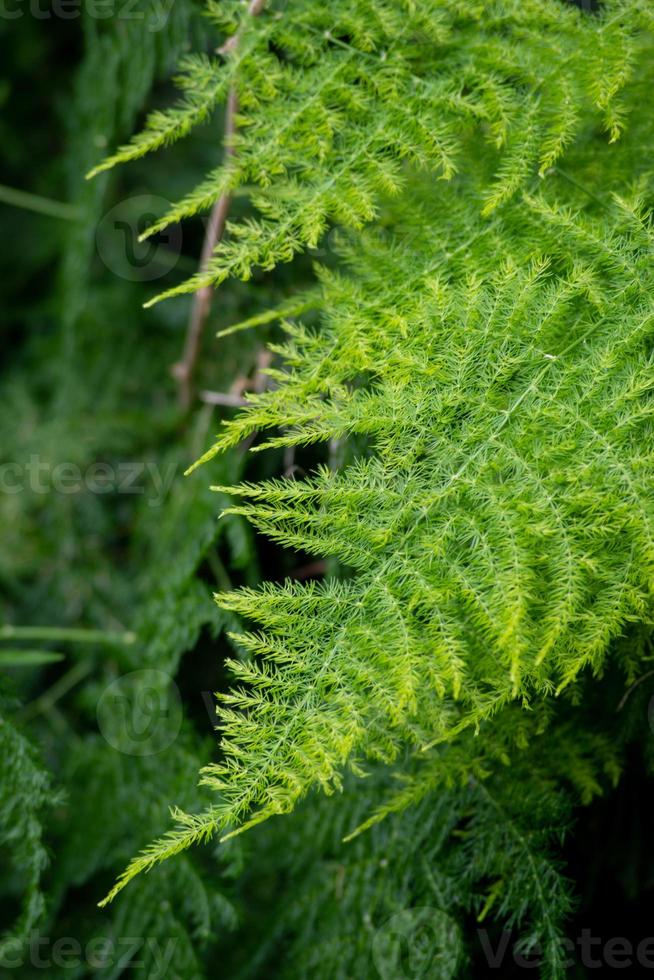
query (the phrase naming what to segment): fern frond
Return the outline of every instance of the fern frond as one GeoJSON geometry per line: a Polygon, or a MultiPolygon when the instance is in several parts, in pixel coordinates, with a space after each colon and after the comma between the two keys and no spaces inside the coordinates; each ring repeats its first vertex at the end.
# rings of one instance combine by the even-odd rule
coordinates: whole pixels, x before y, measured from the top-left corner
{"type": "MultiPolygon", "coordinates": [[[[609,643],[630,620],[651,617],[651,578],[654,544],[645,433],[649,431],[651,374],[648,352],[654,326],[654,309],[629,279],[618,283],[610,312],[599,313],[587,296],[587,282],[569,254],[567,274],[542,260],[522,269],[509,260],[481,284],[446,280],[444,267],[420,276],[410,253],[394,247],[379,262],[381,248],[358,258],[367,286],[368,308],[352,307],[337,293],[325,300],[330,313],[320,334],[293,346],[293,367],[275,390],[257,397],[242,419],[227,424],[223,446],[258,428],[283,423],[288,429],[268,444],[294,445],[354,435],[368,439],[374,454],[337,474],[324,469],[304,481],[280,480],[236,488],[244,503],[233,509],[283,545],[322,555],[335,555],[359,574],[348,582],[275,586],[218,597],[222,605],[261,625],[263,634],[250,634],[246,643],[255,660],[234,668],[249,692],[231,696],[240,712],[227,714],[226,764],[214,770],[221,793],[237,786],[239,808],[250,785],[249,802],[279,812],[304,790],[307,772],[328,786],[348,754],[357,751],[386,755],[412,713],[426,719],[428,690],[444,696],[431,719],[434,739],[463,724],[475,724],[509,699],[563,688],[587,665],[599,670],[609,643]],[[392,291],[408,277],[413,266],[413,291],[404,301],[405,333],[386,316],[392,291]],[[382,744],[369,736],[380,727],[386,732],[382,744]]],[[[634,268],[628,239],[621,239],[622,260],[634,268]]]]}
{"type": "Polygon", "coordinates": [[[211,456],[258,430],[277,430],[262,446],[302,445],[354,436],[370,452],[338,473],[323,467],[304,480],[280,479],[238,486],[231,491],[242,501],[229,509],[284,546],[333,557],[357,573],[342,581],[272,584],[217,596],[220,606],[259,627],[236,638],[249,657],[231,664],[238,686],[221,696],[222,760],[204,769],[203,782],[218,792],[221,802],[201,816],[177,814],[178,828],[135,861],[118,887],[140,869],[214,833],[236,832],[292,809],[315,783],[328,792],[341,788],[343,767],[366,759],[392,761],[405,749],[424,750],[488,723],[510,701],[528,705],[561,692],[587,668],[600,672],[611,642],[633,621],[651,622],[654,561],[654,511],[651,498],[651,354],[654,335],[649,232],[638,209],[616,203],[611,224],[535,197],[504,211],[479,235],[478,199],[467,189],[439,201],[418,206],[415,191],[402,235],[364,234],[343,252],[356,276],[324,275],[321,332],[290,323],[276,388],[255,396],[240,417],[228,422],[211,456]],[[549,251],[520,262],[534,237],[549,251]],[[487,241],[501,237],[505,244],[500,266],[487,241]]]}
{"type": "MultiPolygon", "coordinates": [[[[277,267],[319,243],[331,226],[346,230],[333,247],[338,268],[319,271],[319,329],[287,320],[268,391],[247,395],[247,409],[228,421],[201,463],[261,432],[256,450],[351,441],[357,456],[340,470],[318,465],[304,480],[285,478],[218,488],[236,498],[225,514],[244,519],[282,546],[337,560],[343,577],[245,588],[216,596],[219,607],[248,624],[235,638],[246,656],[229,663],[237,684],[220,698],[221,756],[202,770],[202,782],[218,795],[205,811],[174,809],[175,827],[133,859],[105,901],[142,870],[216,834],[223,840],[294,808],[315,786],[331,794],[370,765],[408,759],[423,774],[367,820],[420,803],[434,785],[428,762],[436,759],[437,780],[471,788],[509,751],[476,752],[475,733],[490,741],[506,712],[545,711],[585,673],[601,674],[612,645],[634,624],[651,627],[654,533],[651,378],[654,331],[650,181],[645,174],[630,187],[575,178],[575,150],[609,159],[591,131],[599,117],[614,140],[621,126],[620,96],[647,45],[643,29],[652,19],[638,0],[613,0],[597,17],[541,0],[494,2],[478,8],[453,0],[306,3],[277,17],[273,8],[244,30],[244,43],[227,71],[240,108],[230,159],[187,195],[154,230],[210,206],[224,193],[247,187],[255,213],[227,224],[227,234],[199,274],[161,295],[172,296],[277,267]],[[569,174],[557,166],[565,151],[573,164],[569,174]]],[[[539,910],[536,933],[548,946],[552,977],[560,975],[556,946],[558,924],[546,913],[549,893],[565,911],[568,895],[552,865],[536,858],[506,820],[502,855],[524,848],[523,867],[503,893],[499,885],[486,897],[519,922],[528,915],[522,894],[539,910]]],[[[494,800],[476,793],[476,840],[490,832],[494,800]]],[[[599,787],[594,766],[579,763],[579,793],[587,801],[599,787]]],[[[503,861],[486,874],[509,875],[503,861]]],[[[292,299],[286,316],[301,315],[292,299]]],[[[633,143],[622,158],[633,162],[633,143]]]]}
{"type": "MultiPolygon", "coordinates": [[[[483,138],[500,149],[496,180],[483,201],[486,214],[517,193],[539,164],[543,176],[575,136],[592,107],[602,115],[612,140],[622,127],[618,96],[628,82],[642,47],[640,38],[650,19],[638,0],[612,0],[598,17],[583,16],[578,10],[539,0],[466,7],[454,1],[408,4],[400,0],[314,3],[306,0],[278,14],[273,6],[259,18],[239,18],[239,45],[224,67],[203,58],[187,61],[182,79],[186,102],[167,112],[152,115],[143,133],[95,169],[92,174],[141,155],[181,136],[206,118],[232,85],[241,105],[233,158],[210,174],[145,235],[211,207],[225,192],[254,186],[253,202],[262,219],[229,226],[232,240],[222,242],[203,272],[152,300],[194,291],[234,275],[247,280],[255,267],[270,269],[316,243],[332,223],[357,229],[377,216],[380,199],[405,187],[410,164],[448,181],[457,173],[467,140],[483,138]]],[[[230,31],[237,26],[231,9],[225,20],[230,31]]]]}

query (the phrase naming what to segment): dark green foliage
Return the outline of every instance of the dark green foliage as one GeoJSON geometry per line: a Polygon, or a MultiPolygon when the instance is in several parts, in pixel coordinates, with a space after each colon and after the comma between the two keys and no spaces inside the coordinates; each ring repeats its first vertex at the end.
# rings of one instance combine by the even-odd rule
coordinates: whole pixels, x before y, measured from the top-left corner
{"type": "Polygon", "coordinates": [[[0,804],[0,846],[3,856],[3,892],[12,895],[20,911],[16,920],[12,925],[10,934],[0,938],[0,955],[5,956],[17,942],[24,940],[43,916],[44,900],[41,888],[41,879],[48,859],[43,837],[43,820],[47,809],[57,802],[50,778],[46,772],[35,748],[11,721],[10,712],[13,705],[4,694],[0,701],[0,778],[2,782],[2,798],[0,804]]]}
{"type": "MultiPolygon", "coordinates": [[[[654,539],[652,420],[654,305],[651,154],[652,10],[643,0],[610,0],[591,11],[553,0],[402,0],[269,4],[255,18],[243,3],[160,5],[138,0],[139,19],[82,17],[75,27],[75,66],[48,109],[24,92],[26,136],[17,139],[17,108],[0,127],[7,152],[3,265],[17,272],[0,290],[3,332],[12,360],[0,380],[2,465],[39,462],[47,485],[1,492],[0,655],[0,968],[15,976],[41,976],[35,953],[68,936],[81,947],[71,963],[49,962],[52,976],[371,978],[483,976],[498,949],[507,978],[521,956],[540,959],[543,978],[585,975],[566,965],[566,942],[597,908],[583,883],[613,874],[600,852],[583,864],[584,842],[612,832],[599,816],[651,767],[650,673],[654,539]],[[201,351],[194,404],[181,412],[170,370],[183,345],[190,290],[218,286],[201,351]],[[92,466],[139,467],[145,492],[55,491],[48,480],[61,462],[86,475],[92,466]],[[133,273],[115,214],[163,248],[154,283],[133,273]],[[226,234],[203,269],[196,272],[206,213],[226,191],[233,196],[226,234]],[[245,394],[242,409],[212,409],[206,390],[245,394]],[[238,95],[237,132],[220,146],[229,90],[238,95]],[[181,254],[155,237],[172,226],[181,254]],[[165,80],[177,63],[181,102],[165,80]]],[[[62,56],[28,18],[0,78],[0,103],[30,65],[62,56]]],[[[634,834],[620,851],[622,894],[647,908],[647,848],[634,834]]]]}

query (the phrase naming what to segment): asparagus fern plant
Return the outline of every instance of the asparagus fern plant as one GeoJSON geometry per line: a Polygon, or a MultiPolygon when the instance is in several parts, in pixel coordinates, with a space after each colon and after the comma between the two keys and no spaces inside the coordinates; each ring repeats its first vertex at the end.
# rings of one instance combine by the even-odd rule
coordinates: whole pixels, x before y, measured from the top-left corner
{"type": "MultiPolygon", "coordinates": [[[[651,154],[654,128],[644,109],[652,83],[653,10],[645,0],[606,0],[592,9],[560,0],[339,0],[208,2],[213,52],[186,55],[177,78],[182,100],[149,116],[142,131],[92,170],[89,176],[145,156],[225,116],[224,154],[216,137],[215,167],[144,233],[144,238],[210,209],[222,216],[238,196],[239,206],[195,273],[147,302],[216,288],[216,304],[234,280],[243,280],[252,306],[223,336],[279,321],[266,381],[202,448],[190,479],[213,485],[225,529],[250,527],[276,544],[326,562],[324,577],[226,586],[214,598],[238,652],[228,664],[233,680],[219,695],[220,746],[200,772],[211,801],[173,807],[173,826],[133,858],[102,904],[110,902],[133,877],[201,841],[253,847],[268,868],[284,867],[293,901],[265,919],[266,939],[256,959],[230,961],[239,975],[255,975],[281,937],[295,951],[290,976],[372,976],[366,918],[389,915],[401,900],[483,920],[491,914],[524,930],[523,953],[542,948],[544,977],[565,975],[561,930],[574,902],[555,850],[576,806],[618,782],[626,734],[614,738],[596,719],[619,685],[631,684],[646,671],[654,598],[653,408],[654,294],[651,154]],[[311,467],[234,484],[235,458],[243,445],[253,452],[303,452],[311,467]],[[315,259],[311,286],[288,284],[279,302],[261,314],[257,278],[306,254],[315,259]],[[335,851],[346,879],[344,904],[335,915],[330,886],[335,851]],[[356,928],[345,963],[329,952],[349,915],[356,928]],[[387,888],[372,887],[370,870],[382,856],[392,864],[387,888]],[[302,918],[308,908],[322,920],[320,944],[302,918]],[[226,841],[259,824],[250,845],[226,841]]],[[[185,576],[163,591],[188,594],[190,625],[180,642],[157,639],[158,605],[145,620],[153,651],[161,641],[174,667],[204,620],[203,601],[185,576]]],[[[454,976],[467,962],[458,926],[447,933],[442,977],[454,976]]],[[[383,948],[390,977],[398,948],[383,948]]]]}

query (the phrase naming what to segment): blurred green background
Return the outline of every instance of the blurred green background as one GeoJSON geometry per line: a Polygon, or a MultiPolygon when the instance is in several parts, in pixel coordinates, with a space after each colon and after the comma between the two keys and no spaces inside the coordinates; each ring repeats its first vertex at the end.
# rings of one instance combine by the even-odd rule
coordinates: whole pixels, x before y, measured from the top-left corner
{"type": "MultiPolygon", "coordinates": [[[[108,910],[95,907],[132,855],[167,828],[171,803],[192,811],[208,804],[196,773],[216,755],[212,694],[229,685],[223,659],[237,654],[226,631],[241,629],[212,603],[212,592],[265,579],[321,574],[310,556],[284,551],[259,537],[238,518],[217,519],[225,500],[208,486],[309,469],[318,459],[314,452],[249,454],[241,449],[183,477],[232,411],[197,396],[190,411],[181,410],[171,367],[182,353],[191,302],[184,297],[144,310],[144,301],[195,271],[206,226],[200,217],[142,247],[137,232],[215,166],[221,152],[221,112],[182,145],[88,183],[83,175],[141,124],[146,111],[174,99],[170,75],[181,53],[217,46],[194,0],[4,0],[0,20],[0,328],[2,339],[0,400],[0,977],[118,977],[375,976],[369,911],[381,920],[396,909],[433,902],[434,879],[427,857],[439,853],[434,833],[444,801],[385,824],[341,853],[339,840],[378,800],[375,777],[337,801],[313,797],[297,814],[230,843],[194,849],[134,882],[108,910]]],[[[647,855],[647,787],[639,780],[640,760],[636,758],[616,794],[586,809],[566,857],[581,897],[574,927],[646,936],[654,867],[647,855]],[[617,894],[621,910],[606,916],[617,894]]],[[[229,282],[215,296],[199,362],[197,391],[233,394],[257,385],[269,329],[256,328],[217,340],[216,331],[276,305],[312,282],[311,256],[245,284],[229,282]]],[[[437,880],[443,901],[457,902],[457,865],[437,880]]],[[[645,719],[650,688],[644,684],[632,701],[634,716],[645,719]]],[[[469,976],[484,977],[484,965],[471,963],[469,976]]]]}

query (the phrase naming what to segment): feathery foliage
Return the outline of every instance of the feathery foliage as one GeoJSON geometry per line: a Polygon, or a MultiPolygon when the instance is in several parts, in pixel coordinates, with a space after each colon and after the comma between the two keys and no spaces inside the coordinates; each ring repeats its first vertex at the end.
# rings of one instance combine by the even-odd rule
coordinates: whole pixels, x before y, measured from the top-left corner
{"type": "Polygon", "coordinates": [[[238,639],[248,658],[231,664],[239,686],[221,697],[222,760],[203,769],[203,780],[221,796],[201,817],[176,811],[177,827],[133,861],[112,895],[139,870],[217,831],[227,834],[291,809],[313,784],[339,789],[343,765],[393,759],[408,746],[423,751],[491,718],[506,703],[555,696],[587,668],[600,672],[610,645],[631,622],[650,622],[654,552],[650,441],[652,358],[651,245],[645,186],[594,203],[551,170],[567,145],[598,115],[612,142],[621,133],[621,98],[650,16],[641,3],[609,3],[597,18],[557,4],[341,4],[336,2],[242,18],[226,65],[194,62],[184,84],[193,94],[185,108],[151,120],[145,135],[107,161],[108,167],[189,129],[205,91],[207,112],[223,75],[237,88],[242,109],[232,158],[165,218],[174,222],[212,204],[219,195],[250,182],[260,218],[233,225],[204,271],[170,294],[270,267],[319,242],[330,222],[350,230],[337,247],[341,270],[321,270],[320,330],[285,322],[286,342],[273,348],[284,366],[270,371],[273,389],[253,397],[202,461],[260,430],[275,430],[257,449],[351,439],[366,450],[339,472],[323,466],[305,479],[275,479],[236,487],[241,503],[229,509],[286,547],[335,558],[353,574],[321,582],[276,584],[219,595],[218,604],[260,627],[238,639]],[[527,183],[534,171],[551,176],[541,191],[527,183]]]}
{"type": "Polygon", "coordinates": [[[614,140],[620,135],[623,111],[620,97],[638,48],[637,30],[652,20],[646,5],[630,0],[611,4],[602,18],[588,18],[575,8],[563,9],[558,3],[520,2],[468,5],[455,0],[421,3],[329,2],[318,6],[309,0],[288,10],[272,7],[255,20],[238,4],[210,4],[209,15],[222,29],[238,30],[235,50],[219,58],[186,60],[179,82],[186,99],[180,106],[151,116],[144,132],[90,173],[94,174],[186,135],[194,124],[204,121],[231,84],[238,91],[240,131],[231,139],[235,154],[150,229],[151,233],[211,206],[223,193],[248,185],[253,204],[262,217],[230,225],[231,239],[219,245],[205,270],[163,295],[191,291],[234,275],[248,279],[254,267],[269,269],[307,247],[315,247],[331,223],[356,229],[378,216],[380,196],[402,193],[416,166],[445,181],[464,168],[463,137],[481,137],[496,160],[496,174],[484,191],[482,211],[488,213],[514,194],[535,169],[544,174],[593,115],[614,140]]]}
{"type": "MultiPolygon", "coordinates": [[[[88,663],[65,649],[77,729],[55,774],[68,799],[52,822],[51,906],[40,898],[45,856],[40,820],[53,791],[31,748],[10,719],[0,729],[20,763],[2,762],[0,779],[15,790],[0,818],[8,842],[18,799],[26,902],[16,933],[62,926],[67,898],[79,888],[98,890],[140,849],[101,904],[110,937],[136,932],[170,948],[169,970],[196,980],[218,956],[233,976],[400,977],[403,942],[415,931],[412,964],[419,976],[472,977],[484,969],[478,929],[516,931],[515,954],[541,955],[544,978],[565,977],[565,930],[576,904],[561,850],[577,812],[616,787],[635,743],[643,743],[645,681],[651,646],[654,550],[652,175],[653,126],[642,109],[652,85],[653,12],[644,0],[607,0],[591,12],[557,0],[397,0],[251,5],[209,1],[203,30],[186,4],[136,61],[137,34],[87,28],[88,57],[78,82],[76,110],[93,137],[83,150],[77,128],[69,165],[103,177],[77,193],[82,218],[69,229],[60,280],[66,303],[64,341],[44,384],[53,399],[39,416],[22,381],[6,383],[6,394],[28,447],[46,455],[51,444],[79,463],[120,453],[193,473],[169,490],[161,508],[85,499],[73,514],[59,501],[41,529],[46,501],[0,500],[11,533],[31,541],[20,557],[21,589],[8,609],[64,610],[64,619],[115,630],[105,598],[110,593],[137,642],[90,650],[88,663]],[[173,159],[190,159],[171,185],[180,200],[142,234],[146,238],[231,198],[233,215],[207,263],[182,283],[167,277],[157,299],[177,297],[147,314],[134,314],[142,288],[99,289],[88,261],[88,245],[113,166],[124,162],[126,188],[165,187],[173,168],[146,155],[182,140],[173,159]],[[211,411],[206,405],[182,418],[145,393],[142,379],[172,363],[187,292],[220,286],[210,324],[219,330],[221,355],[198,368],[225,390],[252,370],[264,327],[272,361],[206,452],[211,411]],[[173,745],[154,757],[127,756],[95,735],[93,714],[105,688],[123,674],[146,669],[191,687],[189,712],[173,745]],[[177,54],[181,101],[150,113],[141,132],[121,146],[150,85],[177,54]],[[219,745],[198,735],[199,675],[218,688],[219,745]],[[84,78],[100,68],[117,89],[113,105],[86,104],[84,78]],[[42,572],[43,552],[67,528],[69,556],[42,572]],[[111,573],[106,573],[89,527],[115,536],[111,573]],[[111,373],[89,338],[110,319],[111,373]],[[222,165],[215,122],[228,103],[222,165]],[[288,554],[311,563],[289,578],[288,554]],[[174,827],[159,837],[171,803],[174,827]],[[143,870],[118,903],[108,903],[143,870]],[[97,163],[106,142],[119,148],[97,163]]],[[[48,693],[33,703],[25,682],[28,711],[59,723],[48,693]]],[[[25,356],[52,360],[42,338],[25,356]]],[[[19,558],[1,557],[0,575],[8,579],[19,558]]],[[[118,977],[130,964],[106,964],[98,974],[118,977]]],[[[151,948],[146,968],[154,977],[161,966],[151,948]]]]}

